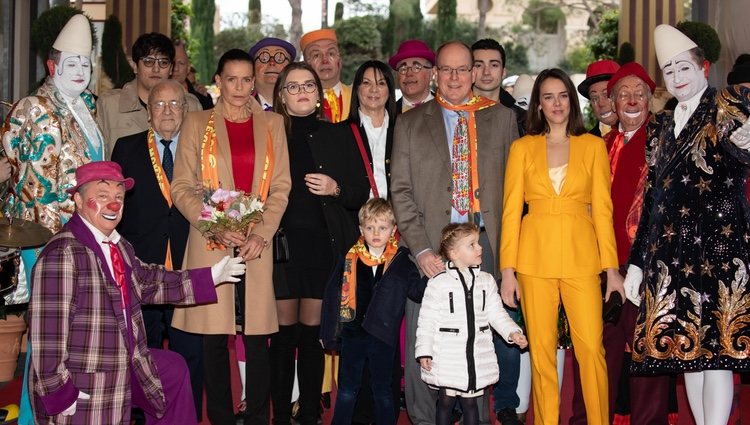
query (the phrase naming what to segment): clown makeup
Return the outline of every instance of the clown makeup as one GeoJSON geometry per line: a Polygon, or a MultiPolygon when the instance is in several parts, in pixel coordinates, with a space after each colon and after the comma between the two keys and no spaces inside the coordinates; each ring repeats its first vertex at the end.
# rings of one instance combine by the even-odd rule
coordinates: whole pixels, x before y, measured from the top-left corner
{"type": "Polygon", "coordinates": [[[690,99],[707,87],[708,83],[702,66],[696,63],[689,51],[685,51],[672,58],[662,69],[664,79],[667,91],[675,97],[680,102],[686,101],[690,99]]]}
{"type": "Polygon", "coordinates": [[[89,57],[66,52],[62,52],[59,60],[55,67],[53,80],[57,88],[66,96],[70,98],[76,98],[88,87],[91,76],[91,62],[89,57]]]}
{"type": "Polygon", "coordinates": [[[125,194],[125,189],[122,182],[106,180],[101,180],[88,183],[75,193],[74,197],[78,214],[106,236],[112,235],[111,234],[119,223],[122,217],[122,210],[125,194]]]}

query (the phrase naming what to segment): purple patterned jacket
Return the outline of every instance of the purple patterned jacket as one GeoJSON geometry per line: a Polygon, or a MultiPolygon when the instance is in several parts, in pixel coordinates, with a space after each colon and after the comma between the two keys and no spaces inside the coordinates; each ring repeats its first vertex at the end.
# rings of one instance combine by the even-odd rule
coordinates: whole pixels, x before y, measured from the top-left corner
{"type": "Polygon", "coordinates": [[[59,234],[55,235],[44,248],[32,272],[33,288],[29,310],[30,336],[33,348],[29,376],[29,385],[35,418],[38,424],[110,424],[129,423],[131,404],[131,380],[137,381],[150,402],[156,415],[162,416],[165,406],[163,388],[147,347],[141,305],[170,303],[184,305],[216,302],[217,298],[209,268],[186,271],[167,271],[163,266],[144,264],[137,258],[131,245],[121,237],[118,245],[125,263],[125,272],[130,298],[130,324],[126,325],[120,302],[120,294],[97,241],[78,214],[74,214],[59,234]],[[76,413],[72,416],[59,415],[76,400],[79,390],[91,395],[91,400],[78,400],[76,413]]]}

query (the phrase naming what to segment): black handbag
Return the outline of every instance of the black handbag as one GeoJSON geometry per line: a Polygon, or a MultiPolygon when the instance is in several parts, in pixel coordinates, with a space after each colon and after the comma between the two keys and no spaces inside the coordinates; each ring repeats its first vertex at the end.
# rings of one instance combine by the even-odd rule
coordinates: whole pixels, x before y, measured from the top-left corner
{"type": "Polygon", "coordinates": [[[272,248],[273,250],[273,263],[285,263],[290,260],[290,256],[288,242],[285,234],[283,228],[279,227],[274,235],[272,248]]]}
{"type": "Polygon", "coordinates": [[[614,291],[610,295],[609,300],[604,303],[602,312],[603,314],[603,319],[604,323],[618,324],[617,323],[622,312],[623,302],[622,298],[619,292],[614,291]]]}

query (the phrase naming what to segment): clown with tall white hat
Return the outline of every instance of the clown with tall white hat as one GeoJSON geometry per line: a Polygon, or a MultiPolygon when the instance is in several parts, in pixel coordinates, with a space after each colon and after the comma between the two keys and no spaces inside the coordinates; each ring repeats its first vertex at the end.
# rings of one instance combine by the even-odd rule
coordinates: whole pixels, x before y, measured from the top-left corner
{"type": "MultiPolygon", "coordinates": [[[[16,102],[10,112],[2,129],[2,144],[11,165],[10,187],[12,192],[9,202],[11,215],[42,224],[56,234],[74,213],[74,203],[66,190],[76,185],[75,170],[81,165],[103,159],[103,138],[94,119],[95,101],[93,94],[87,89],[91,78],[91,63],[92,39],[90,21],[81,13],[70,18],[57,37],[49,53],[46,63],[49,75],[33,94],[16,102]]],[[[14,294],[14,303],[28,302],[31,287],[25,285],[42,247],[22,250],[23,268],[26,274],[18,280],[25,283],[14,294]]],[[[24,385],[19,425],[33,424],[26,385],[24,385]]]]}
{"type": "Polygon", "coordinates": [[[667,25],[659,25],[654,32],[656,54],[667,90],[679,101],[675,110],[657,113],[648,125],[646,153],[648,174],[641,217],[631,252],[625,286],[627,298],[640,307],[632,350],[632,372],[639,374],[684,373],[689,402],[697,425],[726,425],[731,412],[733,397],[733,371],[750,371],[750,287],[748,283],[750,259],[750,210],[745,195],[747,168],[750,164],[750,89],[734,85],[719,91],[709,86],[707,79],[709,65],[699,47],[679,30],[667,25]]]}

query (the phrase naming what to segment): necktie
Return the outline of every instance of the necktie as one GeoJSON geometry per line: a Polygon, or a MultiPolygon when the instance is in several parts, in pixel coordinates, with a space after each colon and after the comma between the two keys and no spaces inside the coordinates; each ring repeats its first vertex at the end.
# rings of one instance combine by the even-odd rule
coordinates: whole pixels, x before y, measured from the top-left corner
{"type": "Polygon", "coordinates": [[[112,270],[115,280],[117,286],[121,296],[122,309],[127,312],[129,309],[129,297],[126,283],[124,261],[117,245],[110,241],[103,241],[102,243],[109,246],[110,253],[112,264],[112,270]]]}
{"type": "Polygon", "coordinates": [[[263,106],[263,110],[266,111],[273,111],[273,106],[264,102],[263,106]]]}
{"type": "Polygon", "coordinates": [[[339,106],[338,97],[335,92],[334,88],[329,88],[325,90],[325,100],[327,105],[330,112],[330,116],[331,122],[336,123],[341,120],[341,114],[339,106]]]}
{"type": "Polygon", "coordinates": [[[164,146],[164,152],[162,160],[162,167],[167,177],[168,181],[172,182],[171,181],[173,176],[173,170],[174,166],[173,159],[173,155],[169,147],[172,142],[171,140],[161,140],[161,142],[164,146]]]}
{"type": "Polygon", "coordinates": [[[609,150],[609,156],[611,172],[611,180],[613,182],[616,171],[621,151],[624,146],[624,133],[619,131],[618,130],[613,143],[609,150]]]}
{"type": "Polygon", "coordinates": [[[459,116],[452,143],[452,178],[453,182],[452,199],[452,205],[454,209],[458,211],[460,215],[467,214],[469,207],[469,151],[468,128],[466,116],[464,112],[458,112],[459,116]]]}

